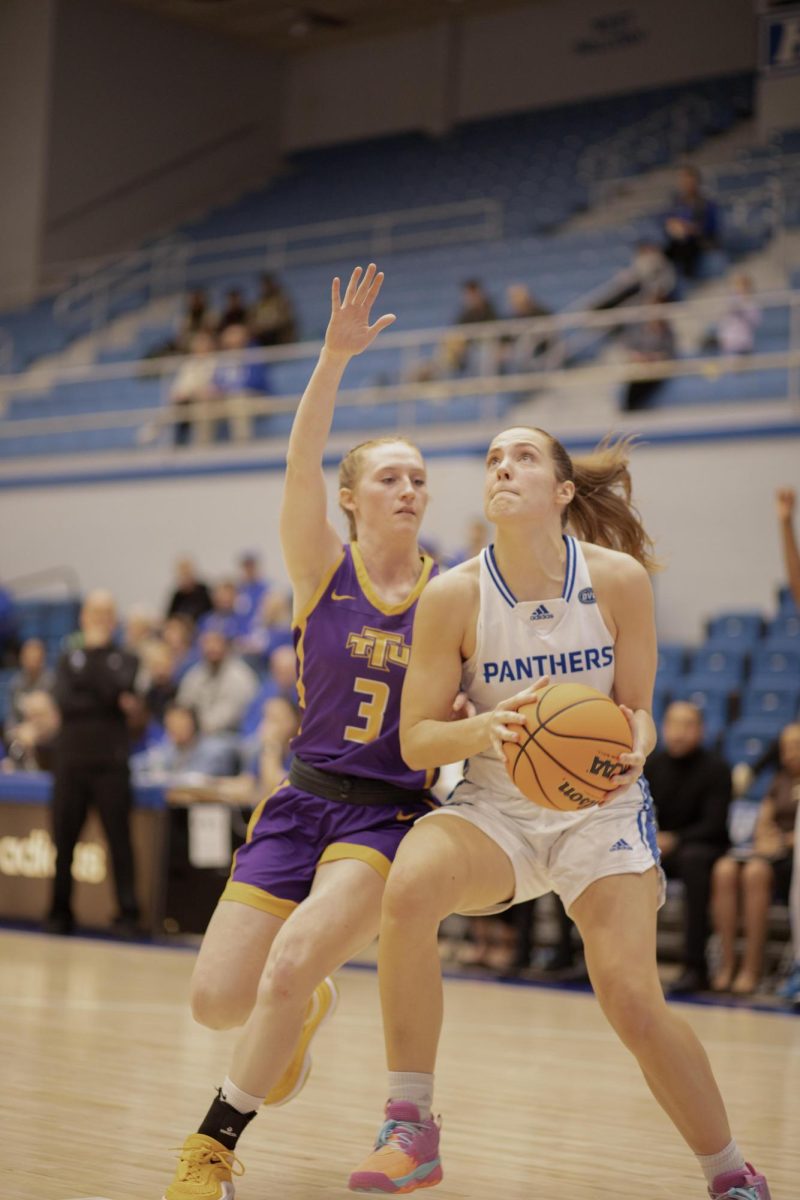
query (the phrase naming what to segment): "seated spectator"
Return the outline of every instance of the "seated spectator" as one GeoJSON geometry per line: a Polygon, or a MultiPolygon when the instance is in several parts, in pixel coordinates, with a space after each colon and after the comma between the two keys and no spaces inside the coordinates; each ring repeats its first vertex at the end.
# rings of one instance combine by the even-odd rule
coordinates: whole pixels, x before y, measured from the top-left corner
{"type": "Polygon", "coordinates": [[[787,582],[796,606],[800,611],[800,554],[793,526],[793,518],[796,501],[796,493],[793,488],[781,487],[776,491],[776,504],[787,582]]]}
{"type": "Polygon", "coordinates": [[[753,286],[751,278],[743,273],[736,273],[731,282],[731,297],[727,310],[714,329],[707,334],[703,341],[702,348],[709,351],[715,350],[728,355],[752,354],[755,346],[755,332],[761,320],[761,311],[753,299],[753,286]]]}
{"type": "Polygon", "coordinates": [[[166,617],[170,618],[179,615],[186,615],[194,624],[212,609],[213,605],[209,589],[206,583],[198,578],[192,559],[182,558],[176,562],[176,585],[167,607],[166,617]]]}
{"type": "MultiPolygon", "coordinates": [[[[462,305],[456,318],[456,324],[465,325],[495,321],[499,318],[496,309],[480,281],[473,279],[468,279],[461,286],[462,305]]],[[[469,340],[455,335],[445,340],[441,349],[444,368],[447,373],[461,372],[467,367],[470,345],[469,340]]]]}
{"type": "Polygon", "coordinates": [[[145,674],[141,696],[148,719],[163,728],[165,714],[176,698],[178,687],[175,671],[175,654],[170,645],[164,640],[159,640],[145,647],[142,656],[143,666],[145,674]]]}
{"type": "Polygon", "coordinates": [[[9,717],[13,724],[23,720],[23,703],[26,697],[34,692],[51,692],[54,684],[54,675],[46,664],[46,651],[44,643],[39,638],[31,638],[22,643],[19,656],[19,669],[11,678],[9,684],[9,717]]]}
{"type": "Polygon", "coordinates": [[[191,439],[192,421],[188,419],[193,413],[194,406],[213,399],[212,384],[216,363],[214,353],[216,346],[214,336],[208,332],[198,332],[191,339],[189,356],[185,358],[176,376],[169,393],[169,403],[173,417],[186,417],[174,423],[174,442],[175,446],[188,444],[191,439]]]}
{"type": "Polygon", "coordinates": [[[252,552],[248,552],[241,555],[239,560],[241,571],[236,594],[236,610],[240,618],[242,630],[245,634],[249,633],[257,622],[261,609],[263,600],[270,590],[270,585],[261,573],[258,555],[252,552]]]}
{"type": "Polygon", "coordinates": [[[275,588],[271,590],[265,595],[255,620],[248,630],[237,638],[237,649],[243,654],[267,660],[274,649],[280,646],[292,644],[293,638],[291,627],[291,597],[284,590],[275,588]]]}
{"type": "Polygon", "coordinates": [[[262,707],[262,717],[256,732],[247,742],[247,758],[246,767],[259,783],[262,795],[274,791],[286,776],[291,762],[291,743],[298,731],[300,723],[300,711],[298,705],[290,698],[283,695],[275,695],[265,701],[262,707]]]}
{"type": "Polygon", "coordinates": [[[187,295],[185,314],[180,323],[176,339],[176,348],[178,353],[186,354],[190,349],[194,335],[198,333],[214,333],[218,324],[218,319],[212,310],[205,289],[200,288],[192,291],[187,295]]]}
{"type": "Polygon", "coordinates": [[[696,277],[703,252],[718,244],[719,228],[719,216],[716,204],[702,192],[700,172],[694,167],[686,166],[679,171],[678,190],[671,207],[664,221],[666,240],[664,252],[682,274],[691,279],[696,277]]]}
{"type": "Polygon", "coordinates": [[[5,755],[2,761],[2,770],[7,772],[24,771],[52,771],[54,762],[57,735],[60,725],[59,710],[50,692],[33,690],[26,693],[20,700],[20,720],[7,730],[5,755]]]}
{"type": "Polygon", "coordinates": [[[229,641],[222,632],[209,630],[200,637],[201,660],[187,671],[179,686],[177,701],[182,707],[190,707],[196,710],[200,729],[203,734],[233,733],[237,731],[244,715],[258,690],[258,679],[252,670],[237,656],[231,653],[229,641]]]}
{"type": "Polygon", "coordinates": [[[9,590],[0,585],[0,666],[15,666],[17,653],[19,645],[17,634],[17,623],[14,598],[9,590]]]}
{"type": "Polygon", "coordinates": [[[156,615],[142,605],[136,605],[129,610],[125,618],[123,638],[124,649],[141,656],[148,647],[159,640],[159,622],[156,615]]]}
{"type": "Polygon", "coordinates": [[[135,777],[185,782],[189,776],[224,777],[235,775],[240,764],[235,738],[223,735],[200,735],[197,714],[189,707],[174,703],[166,709],[164,722],[165,736],[159,743],[132,757],[131,766],[135,777]]]}
{"type": "Polygon", "coordinates": [[[226,331],[230,326],[236,325],[247,326],[248,322],[248,310],[242,292],[238,289],[230,289],[226,295],[226,301],[218,320],[216,332],[220,335],[226,331]]]}
{"type": "Polygon", "coordinates": [[[244,624],[237,607],[237,586],[232,580],[223,580],[213,588],[213,608],[198,621],[197,630],[200,635],[210,630],[221,632],[230,642],[234,642],[244,631],[244,624]]]}
{"type": "MultiPolygon", "coordinates": [[[[527,371],[538,365],[537,361],[549,351],[555,343],[553,334],[538,333],[534,334],[504,335],[500,340],[497,367],[500,372],[509,371],[527,371]]],[[[524,284],[511,284],[506,291],[506,299],[507,315],[509,319],[522,319],[542,317],[552,315],[552,311],[537,300],[524,284]]]]}
{"type": "MultiPolygon", "coordinates": [[[[656,318],[633,326],[626,339],[629,361],[637,363],[659,362],[675,357],[675,342],[673,329],[667,320],[656,318]]],[[[651,398],[661,385],[661,379],[633,379],[625,388],[622,405],[623,411],[636,411],[647,407],[651,398]]]]}
{"type": "Polygon", "coordinates": [[[194,646],[194,626],[190,618],[183,614],[176,614],[164,623],[162,634],[163,641],[169,646],[173,656],[173,677],[178,683],[191,666],[195,665],[200,658],[194,646]]]}
{"type": "Polygon", "coordinates": [[[256,344],[263,346],[286,344],[297,340],[296,319],[291,299],[280,283],[271,274],[264,274],[261,278],[260,293],[251,311],[249,324],[256,344]]]}
{"type": "Polygon", "coordinates": [[[799,804],[796,818],[792,854],[793,863],[789,902],[792,937],[793,961],[788,977],[779,989],[778,994],[796,1008],[800,1008],[800,806],[799,804]]]}
{"type": "Polygon", "coordinates": [[[668,707],[662,723],[662,748],[654,751],[647,760],[644,773],[650,785],[659,828],[657,837],[663,868],[668,878],[680,879],[684,885],[683,970],[669,990],[674,994],[703,990],[708,987],[706,948],[709,931],[709,905],[712,866],[728,847],[727,817],[731,798],[731,777],[729,767],[719,756],[703,747],[703,715],[695,705],[678,700],[668,707]]]}
{"type": "Polygon", "coordinates": [[[666,302],[675,298],[677,283],[677,274],[675,268],[657,242],[649,239],[643,239],[636,243],[630,264],[615,275],[593,306],[595,310],[605,310],[616,307],[628,301],[643,305],[666,302]]]}
{"type": "MultiPolygon", "coordinates": [[[[212,398],[227,402],[229,416],[217,420],[217,430],[221,430],[224,420],[228,422],[234,438],[240,441],[249,439],[252,432],[252,421],[246,405],[236,403],[244,398],[267,395],[270,391],[267,367],[265,363],[234,360],[219,363],[214,373],[211,386],[212,398]]],[[[230,324],[220,338],[221,349],[227,353],[246,350],[250,343],[250,334],[243,324],[230,324]]]]}
{"type": "Polygon", "coordinates": [[[793,859],[794,834],[800,791],[800,724],[790,724],[783,729],[779,743],[781,767],[759,808],[752,848],[732,852],[719,859],[715,865],[712,880],[712,909],[715,929],[721,940],[721,961],[713,982],[714,989],[744,996],[756,990],[761,980],[769,909],[773,896],[784,902],[788,901],[793,859]],[[742,961],[737,972],[735,955],[740,906],[743,914],[745,947],[742,961]]]}
{"type": "Polygon", "coordinates": [[[241,721],[241,733],[250,736],[256,729],[261,719],[265,702],[275,696],[280,696],[289,700],[294,704],[298,703],[297,688],[297,659],[294,647],[290,644],[283,644],[276,647],[269,656],[269,673],[248,707],[241,721]]]}

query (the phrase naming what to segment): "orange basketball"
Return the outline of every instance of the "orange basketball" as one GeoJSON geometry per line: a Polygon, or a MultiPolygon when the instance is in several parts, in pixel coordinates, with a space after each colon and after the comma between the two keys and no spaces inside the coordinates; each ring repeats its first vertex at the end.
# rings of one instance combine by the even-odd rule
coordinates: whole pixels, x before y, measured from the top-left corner
{"type": "Polygon", "coordinates": [[[593,806],[617,785],[616,778],[625,769],[618,756],[632,750],[632,735],[627,719],[614,701],[602,692],[582,684],[560,683],[546,687],[519,710],[525,717],[524,733],[520,743],[504,743],[507,769],[514,784],[528,799],[546,808],[567,811],[577,811],[593,806]]]}

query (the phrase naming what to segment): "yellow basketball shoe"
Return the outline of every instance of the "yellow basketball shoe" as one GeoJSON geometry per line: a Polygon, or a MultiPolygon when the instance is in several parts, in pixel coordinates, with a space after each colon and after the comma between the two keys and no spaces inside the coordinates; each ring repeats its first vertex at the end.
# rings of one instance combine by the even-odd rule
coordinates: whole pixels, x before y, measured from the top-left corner
{"type": "Polygon", "coordinates": [[[265,1106],[283,1106],[295,1098],[305,1085],[311,1070],[312,1062],[309,1046],[317,1030],[333,1015],[338,1003],[338,990],[332,979],[327,977],[317,987],[309,1002],[307,1013],[294,1054],[283,1075],[270,1091],[263,1102],[265,1106]]]}
{"type": "Polygon", "coordinates": [[[233,1175],[240,1176],[244,1174],[244,1167],[233,1152],[212,1137],[196,1132],[187,1138],[181,1150],[175,1177],[164,1194],[163,1200],[234,1200],[235,1193],[232,1179],[233,1175]]]}

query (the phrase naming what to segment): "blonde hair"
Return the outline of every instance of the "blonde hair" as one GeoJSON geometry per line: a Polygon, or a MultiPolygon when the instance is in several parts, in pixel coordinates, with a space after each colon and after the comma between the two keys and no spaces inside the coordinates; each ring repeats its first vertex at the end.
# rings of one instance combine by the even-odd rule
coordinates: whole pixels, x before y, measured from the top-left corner
{"type": "MultiPolygon", "coordinates": [[[[340,462],[339,471],[339,487],[354,491],[363,471],[366,454],[373,448],[383,445],[401,443],[406,445],[421,455],[419,447],[403,435],[397,435],[371,439],[356,445],[348,451],[340,462]]],[[[357,528],[354,514],[343,505],[340,499],[340,508],[347,518],[350,541],[357,541],[357,528]]]]}
{"type": "Polygon", "coordinates": [[[654,546],[631,499],[632,485],[629,467],[630,453],[635,439],[629,436],[615,440],[609,435],[589,454],[572,459],[561,442],[546,431],[533,428],[547,440],[559,483],[571,479],[575,485],[575,495],[562,514],[563,525],[569,524],[580,539],[629,554],[651,572],[660,569],[654,554],[654,546]]]}

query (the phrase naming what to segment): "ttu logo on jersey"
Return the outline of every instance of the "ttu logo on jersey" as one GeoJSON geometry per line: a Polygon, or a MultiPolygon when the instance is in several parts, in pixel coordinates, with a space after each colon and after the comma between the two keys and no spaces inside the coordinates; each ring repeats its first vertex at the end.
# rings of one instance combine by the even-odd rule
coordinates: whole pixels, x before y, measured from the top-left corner
{"type": "Polygon", "coordinates": [[[366,658],[371,668],[388,672],[391,664],[406,668],[410,657],[410,648],[406,643],[402,633],[389,632],[365,626],[360,634],[350,633],[346,645],[353,658],[366,658]]]}
{"type": "Polygon", "coordinates": [[[530,621],[549,620],[553,620],[553,614],[544,604],[540,604],[530,615],[530,621]]]}

